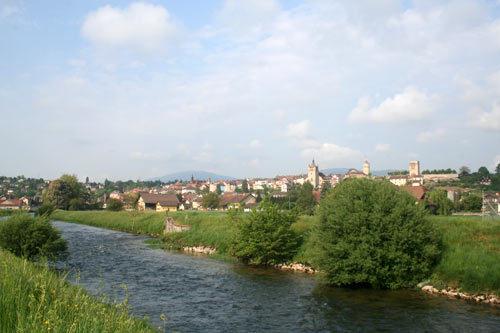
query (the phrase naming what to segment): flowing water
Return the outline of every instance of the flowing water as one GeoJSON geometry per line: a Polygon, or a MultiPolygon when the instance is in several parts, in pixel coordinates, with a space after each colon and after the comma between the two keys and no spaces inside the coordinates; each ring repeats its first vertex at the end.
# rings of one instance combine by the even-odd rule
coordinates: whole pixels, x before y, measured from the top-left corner
{"type": "Polygon", "coordinates": [[[120,302],[125,299],[125,293],[130,294],[129,305],[133,314],[139,317],[147,316],[155,326],[163,326],[160,314],[166,315],[166,331],[189,332],[255,332],[270,331],[275,332],[386,331],[449,332],[500,332],[500,307],[450,300],[445,297],[428,295],[418,291],[389,291],[333,288],[323,285],[309,275],[247,266],[207,258],[148,248],[144,241],[146,237],[81,225],[54,221],[54,225],[63,232],[62,236],[68,241],[70,255],[67,261],[58,264],[72,271],[70,278],[94,294],[105,293],[120,302]],[[119,286],[127,286],[127,292],[119,286]]]}

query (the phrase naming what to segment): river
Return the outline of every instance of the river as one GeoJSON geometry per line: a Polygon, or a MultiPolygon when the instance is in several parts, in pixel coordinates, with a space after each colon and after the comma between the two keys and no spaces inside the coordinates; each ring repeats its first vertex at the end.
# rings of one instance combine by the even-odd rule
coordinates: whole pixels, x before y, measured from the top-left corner
{"type": "Polygon", "coordinates": [[[166,315],[166,330],[181,332],[270,332],[393,331],[439,332],[498,332],[500,328],[500,307],[450,300],[445,297],[425,294],[419,291],[390,291],[334,288],[323,285],[310,275],[253,267],[207,258],[148,248],[144,241],[147,237],[81,225],[55,221],[52,224],[63,232],[62,236],[67,240],[70,254],[66,261],[58,263],[59,268],[65,267],[71,272],[69,279],[75,284],[77,279],[79,284],[94,294],[105,293],[112,296],[119,302],[125,300],[125,293],[129,294],[129,305],[133,314],[139,317],[147,316],[155,326],[163,326],[160,314],[166,315]],[[127,292],[119,286],[127,286],[127,292]]]}

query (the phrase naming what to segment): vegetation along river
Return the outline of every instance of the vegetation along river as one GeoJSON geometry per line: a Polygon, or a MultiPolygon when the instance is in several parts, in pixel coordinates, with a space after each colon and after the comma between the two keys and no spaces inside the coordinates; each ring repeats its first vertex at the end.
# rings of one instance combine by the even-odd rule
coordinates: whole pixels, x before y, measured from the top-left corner
{"type": "Polygon", "coordinates": [[[74,283],[78,277],[80,285],[95,294],[102,292],[115,297],[119,303],[125,299],[125,292],[130,294],[129,305],[133,314],[140,317],[147,316],[155,326],[163,326],[160,314],[166,315],[166,331],[191,332],[260,332],[265,331],[286,332],[313,331],[318,332],[341,331],[410,331],[433,332],[498,332],[500,328],[500,308],[453,300],[416,291],[394,291],[332,288],[323,285],[310,275],[262,268],[255,268],[233,263],[150,248],[143,242],[146,237],[81,225],[54,221],[54,225],[63,232],[62,236],[67,240],[70,254],[67,261],[57,264],[72,271],[70,278],[74,283]],[[127,286],[127,292],[119,286],[127,286]]]}

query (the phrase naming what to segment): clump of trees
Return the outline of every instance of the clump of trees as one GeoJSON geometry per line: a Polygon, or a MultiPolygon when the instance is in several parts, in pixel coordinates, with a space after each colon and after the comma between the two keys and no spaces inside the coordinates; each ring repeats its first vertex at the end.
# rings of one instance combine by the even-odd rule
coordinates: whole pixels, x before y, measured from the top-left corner
{"type": "Polygon", "coordinates": [[[220,198],[218,194],[216,193],[210,192],[208,193],[203,195],[202,200],[202,206],[205,208],[211,209],[215,209],[218,208],[220,202],[220,198]]]}
{"type": "Polygon", "coordinates": [[[59,257],[67,254],[67,244],[65,240],[60,237],[60,232],[52,226],[48,220],[44,217],[32,217],[26,214],[17,214],[6,221],[0,224],[0,247],[11,252],[17,256],[26,258],[30,260],[34,260],[43,257],[53,260],[59,257]]]}
{"type": "Polygon", "coordinates": [[[397,288],[412,287],[430,275],[432,268],[438,260],[440,253],[438,234],[426,219],[423,205],[415,205],[415,199],[407,192],[398,190],[389,182],[366,179],[349,179],[339,184],[321,201],[319,213],[319,224],[312,234],[312,250],[313,264],[323,272],[328,282],[336,286],[357,285],[365,285],[377,288],[397,288]]]}
{"type": "Polygon", "coordinates": [[[315,201],[313,193],[313,185],[309,182],[305,182],[302,186],[298,194],[298,197],[295,206],[298,212],[304,214],[309,215],[313,215],[314,211],[315,201]]]}
{"type": "Polygon", "coordinates": [[[449,168],[447,169],[442,169],[426,170],[422,171],[422,174],[455,174],[457,173],[456,170],[449,168]]]}
{"type": "Polygon", "coordinates": [[[453,208],[454,208],[454,204],[447,196],[446,191],[445,191],[441,189],[436,189],[428,194],[427,198],[433,203],[435,204],[436,209],[436,213],[440,215],[450,215],[453,208]]]}
{"type": "Polygon", "coordinates": [[[261,264],[278,263],[290,261],[297,252],[301,242],[300,236],[291,229],[292,223],[296,221],[297,216],[292,212],[285,212],[280,210],[279,206],[275,205],[268,201],[264,201],[259,207],[259,210],[253,210],[248,216],[237,221],[236,232],[232,247],[232,254],[247,263],[261,264]]]}
{"type": "Polygon", "coordinates": [[[114,198],[109,198],[106,204],[106,209],[110,211],[116,211],[114,212],[120,211],[123,209],[123,205],[122,201],[114,198]]]}
{"type": "Polygon", "coordinates": [[[86,204],[88,203],[89,197],[87,192],[83,186],[79,183],[76,176],[72,175],[64,175],[53,181],[49,186],[44,195],[43,202],[54,205],[55,209],[76,210],[84,209],[86,204]]]}

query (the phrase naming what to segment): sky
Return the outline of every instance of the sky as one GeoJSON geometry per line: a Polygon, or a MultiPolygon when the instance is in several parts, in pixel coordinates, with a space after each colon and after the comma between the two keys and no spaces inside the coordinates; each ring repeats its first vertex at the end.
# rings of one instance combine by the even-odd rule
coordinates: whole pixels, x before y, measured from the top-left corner
{"type": "Polygon", "coordinates": [[[361,169],[365,159],[370,162],[372,170],[407,169],[409,160],[419,160],[421,169],[459,168],[466,165],[474,171],[485,165],[491,172],[500,161],[500,0],[403,1],[385,0],[335,1],[331,0],[155,1],[50,0],[45,1],[0,0],[0,139],[3,143],[0,155],[0,175],[54,179],[66,173],[97,181],[110,180],[146,179],[187,170],[202,170],[239,178],[305,173],[313,157],[321,169],[352,167],[361,169]]]}

